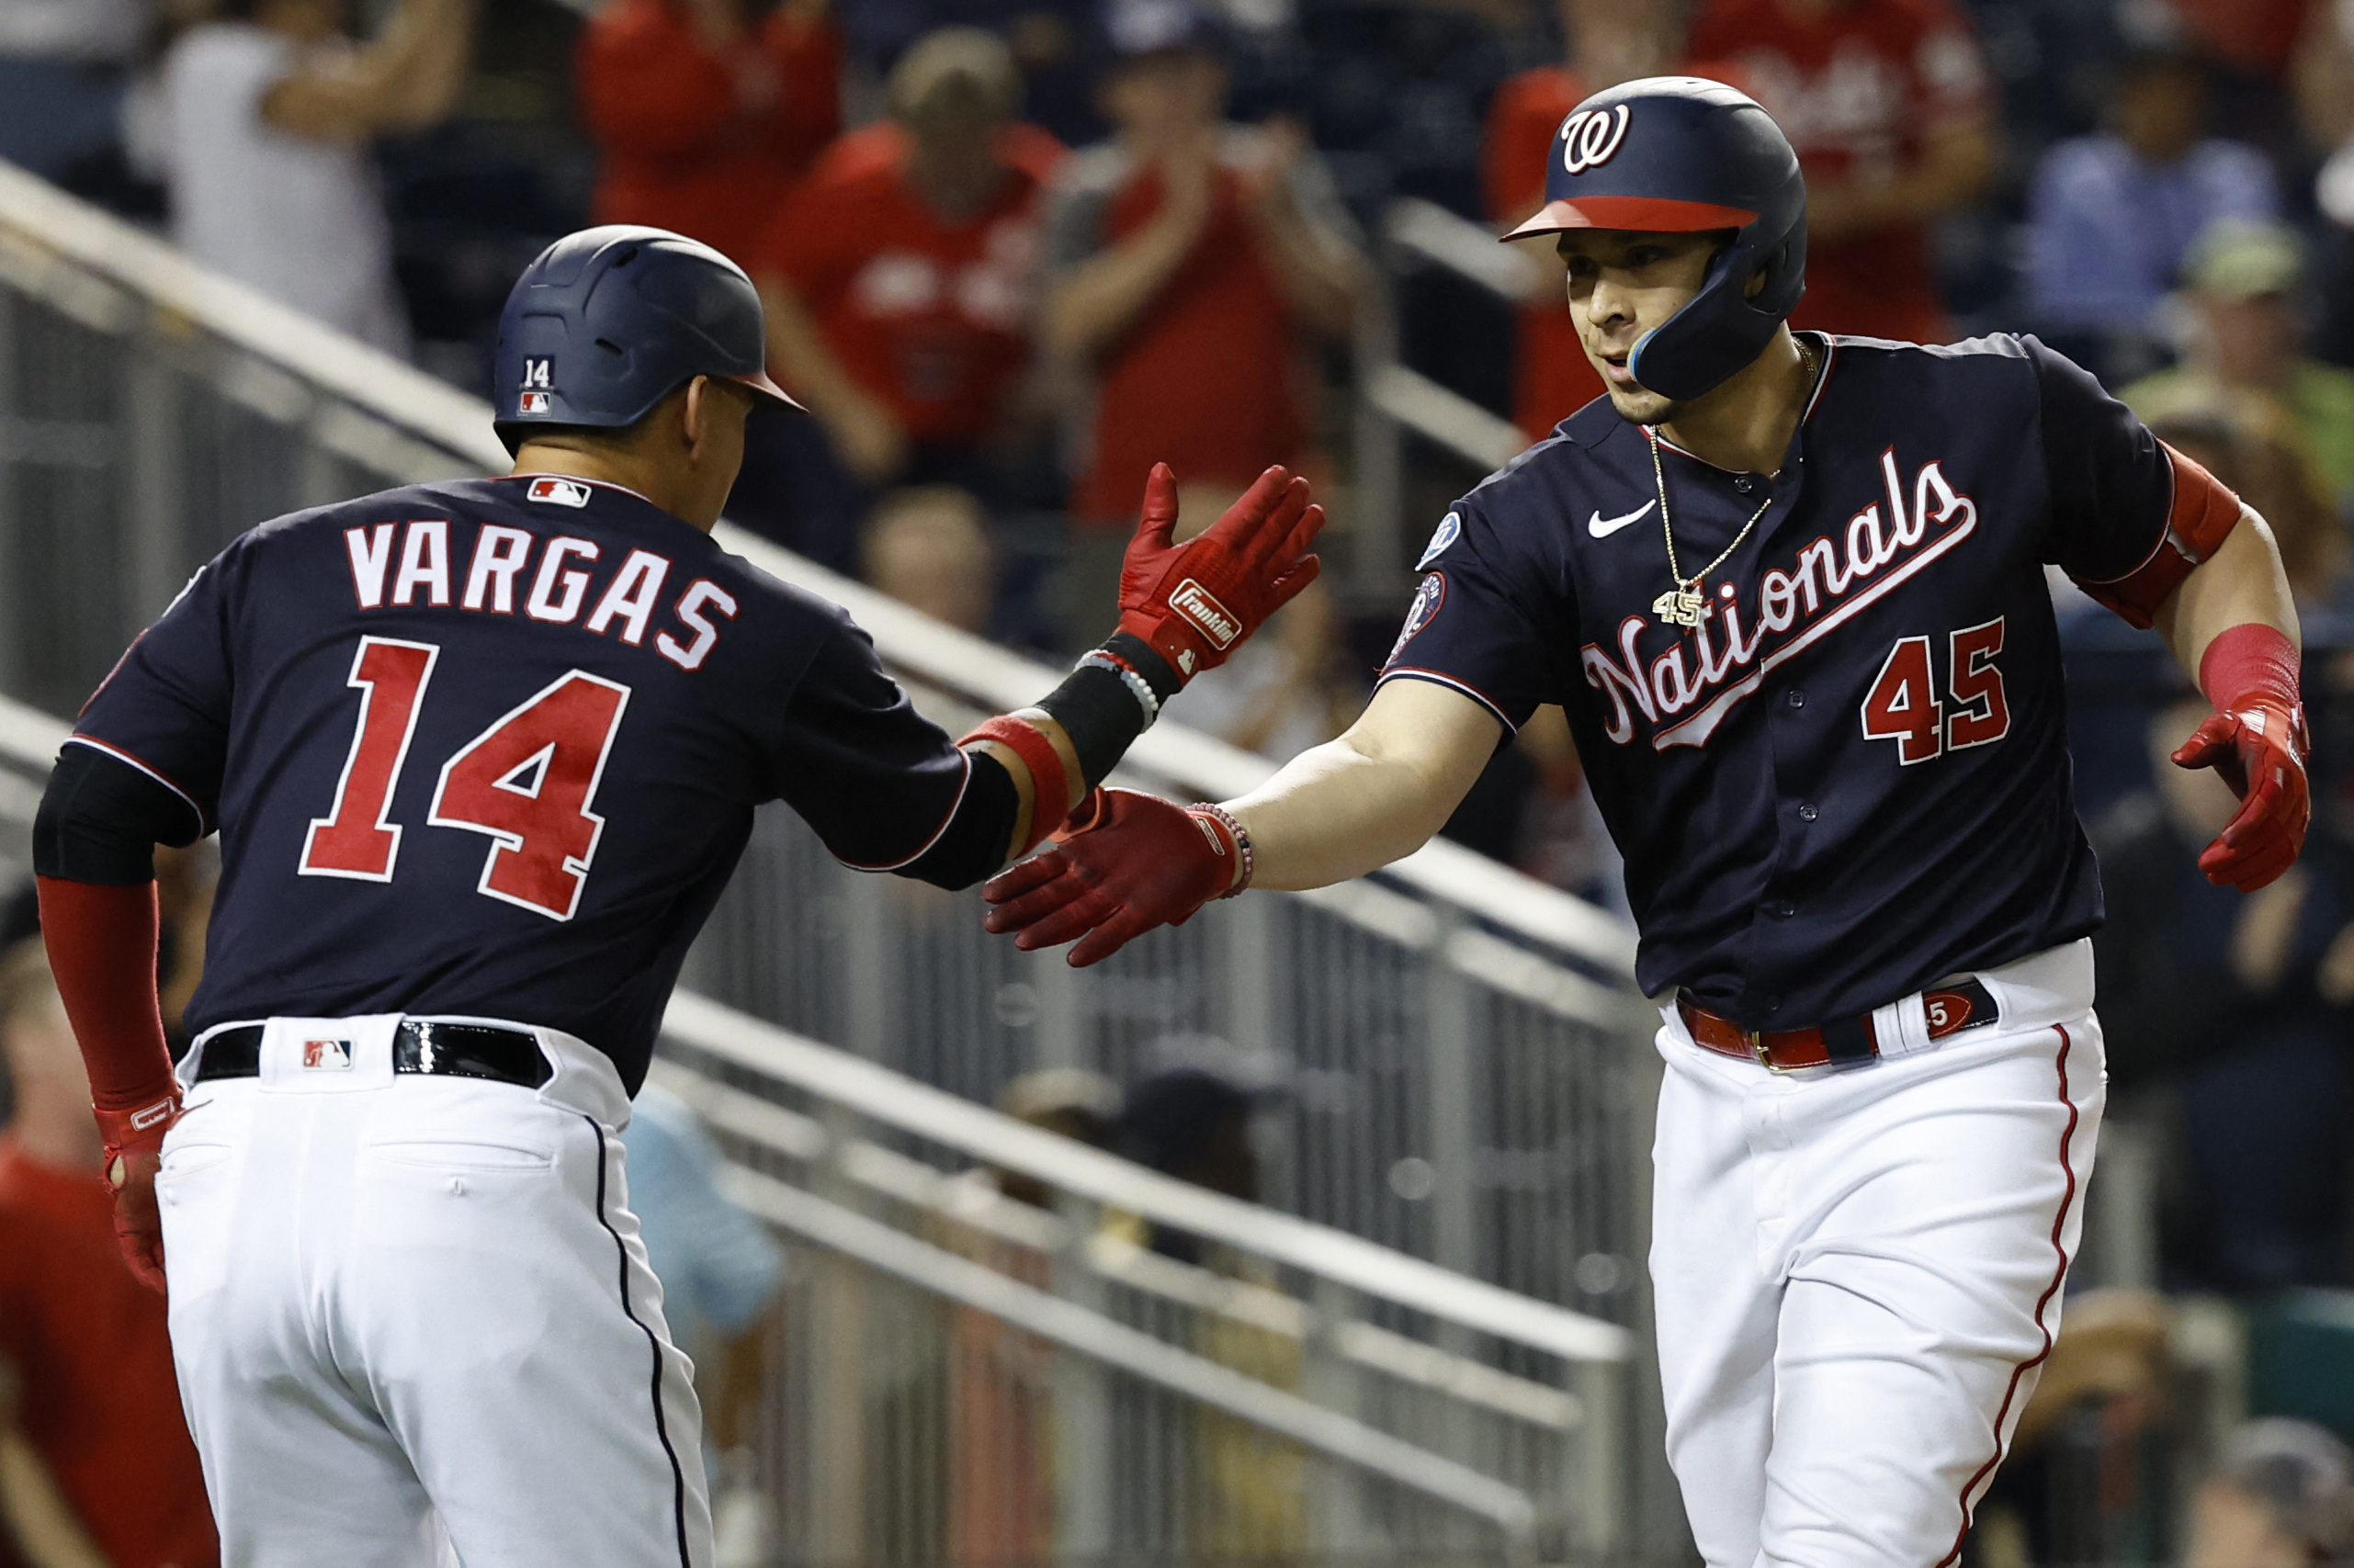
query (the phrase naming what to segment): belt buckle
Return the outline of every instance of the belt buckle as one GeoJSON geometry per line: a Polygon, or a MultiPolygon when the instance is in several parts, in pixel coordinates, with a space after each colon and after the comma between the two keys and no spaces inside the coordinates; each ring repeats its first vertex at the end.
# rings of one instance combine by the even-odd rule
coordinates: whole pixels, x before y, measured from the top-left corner
{"type": "Polygon", "coordinates": [[[1763,1038],[1764,1031],[1743,1031],[1744,1036],[1759,1064],[1771,1073],[1778,1075],[1790,1071],[1773,1060],[1763,1038]]]}

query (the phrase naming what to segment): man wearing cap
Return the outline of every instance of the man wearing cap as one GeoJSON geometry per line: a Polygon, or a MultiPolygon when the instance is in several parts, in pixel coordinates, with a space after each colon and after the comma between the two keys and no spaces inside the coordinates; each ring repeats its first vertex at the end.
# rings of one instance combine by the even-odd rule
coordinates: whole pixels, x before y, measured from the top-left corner
{"type": "Polygon", "coordinates": [[[713,1551],[695,1399],[628,1205],[619,1141],[679,965],[745,846],[758,803],[785,800],[852,866],[964,886],[1051,833],[1191,671],[1210,666],[1317,571],[1305,547],[1321,519],[1302,481],[1271,468],[1228,515],[1181,547],[1167,470],[1149,481],[1118,631],[1036,707],[990,719],[958,743],[917,715],[844,613],[725,553],[710,539],[754,400],[788,402],[763,372],[763,318],[750,278],[710,247],[660,230],[608,226],[560,240],[517,282],[500,326],[496,429],[516,457],[511,476],[407,487],[266,523],[230,545],[139,640],[81,715],[55,768],[34,832],[45,939],[92,1083],[119,1238],[135,1273],[169,1295],[173,1350],[227,1560],[243,1568],[413,1563],[435,1514],[468,1568],[707,1568],[713,1551]],[[203,981],[185,1015],[195,1043],[175,1078],[157,1013],[153,848],[218,830],[223,863],[203,981]],[[1188,606],[1220,606],[1213,637],[1188,606]]]}
{"type": "Polygon", "coordinates": [[[1788,141],[1760,107],[1728,86],[1652,77],[1595,94],[1562,123],[1543,207],[1519,232],[1556,234],[1581,346],[1609,390],[1448,511],[1420,560],[1424,575],[1374,699],[1356,726],[1235,802],[1191,810],[1115,789],[1055,849],[992,881],[990,924],[1031,948],[1077,939],[1076,964],[1251,883],[1310,888],[1364,874],[1418,848],[1450,817],[1495,748],[1544,703],[1564,705],[1596,802],[1625,861],[1641,987],[1661,1004],[1652,1273],[1669,1450],[1699,1550],[1712,1568],[1876,1568],[1951,1563],[2054,1339],[2103,1102],[2088,936],[2101,918],[2099,882],[2071,801],[2061,664],[2044,566],[2055,562],[2129,622],[2157,626],[2217,705],[2174,760],[2221,771],[2245,804],[2199,863],[2210,878],[2252,890],[2288,869],[2308,818],[2294,612],[2264,522],[2033,338],[1994,337],[1941,349],[1790,331],[1784,321],[1805,286],[1806,192],[1788,141]]]}
{"type": "Polygon", "coordinates": [[[2295,231],[2281,224],[2225,220],[2205,229],[2186,257],[2184,270],[2196,328],[2184,363],[2130,384],[2119,395],[2142,418],[2154,423],[2193,413],[2231,417],[2247,404],[2264,404],[2302,434],[2341,509],[2354,503],[2354,372],[2314,360],[2302,352],[2306,324],[2303,296],[2306,280],[2302,244],[2295,231]]]}

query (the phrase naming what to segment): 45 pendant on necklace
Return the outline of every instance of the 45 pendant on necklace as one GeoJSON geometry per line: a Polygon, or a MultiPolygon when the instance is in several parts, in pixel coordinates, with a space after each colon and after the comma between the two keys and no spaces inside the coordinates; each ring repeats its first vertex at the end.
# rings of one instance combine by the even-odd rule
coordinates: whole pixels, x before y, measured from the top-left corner
{"type": "Polygon", "coordinates": [[[1696,628],[1714,608],[1700,589],[1704,579],[1737,550],[1773,502],[1771,491],[1717,557],[1689,578],[1682,573],[1674,541],[1657,431],[1646,425],[1645,431],[1654,468],[1666,553],[1676,588],[1658,596],[1651,604],[1652,613],[1663,623],[1688,628],[1696,628]]]}
{"type": "Polygon", "coordinates": [[[1697,580],[1658,595],[1652,604],[1652,612],[1661,622],[1689,628],[1695,627],[1711,613],[1712,607],[1699,589],[1697,580]]]}

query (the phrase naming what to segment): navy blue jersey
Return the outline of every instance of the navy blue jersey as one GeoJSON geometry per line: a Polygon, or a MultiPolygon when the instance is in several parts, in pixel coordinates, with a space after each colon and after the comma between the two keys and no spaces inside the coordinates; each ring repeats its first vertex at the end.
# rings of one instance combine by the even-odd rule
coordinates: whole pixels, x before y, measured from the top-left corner
{"type": "Polygon", "coordinates": [[[1598,805],[1624,858],[1646,993],[1674,987],[1750,1028],[1804,1027],[1860,1013],[1960,971],[1991,966],[2088,933],[2102,917],[2097,867],[2073,810],[2060,653],[2043,563],[2093,584],[2140,570],[2167,541],[2176,486],[2169,452],[2087,374],[2031,338],[1999,336],[1934,349],[1862,339],[1819,339],[1826,368],[1777,475],[1726,472],[1662,442],[1659,459],[1684,572],[1710,563],[1769,500],[1752,533],[1702,584],[1707,612],[1690,628],[1661,618],[1654,601],[1673,590],[1647,434],[1598,400],[1463,499],[1443,522],[1422,562],[1427,573],[1383,678],[1432,680],[1469,695],[1514,728],[1540,704],[1563,704],[1598,805]]]}
{"type": "Polygon", "coordinates": [[[228,547],[132,648],[80,716],[74,739],[128,761],[178,792],[221,833],[222,871],[190,1028],[274,1015],[460,1014],[555,1027],[603,1048],[635,1090],[684,954],[739,860],[758,803],[785,799],[843,861],[877,870],[916,859],[952,817],[969,772],[964,753],[911,707],[842,609],[762,573],[681,520],[622,489],[556,478],[514,478],[410,487],[266,524],[228,547]]]}

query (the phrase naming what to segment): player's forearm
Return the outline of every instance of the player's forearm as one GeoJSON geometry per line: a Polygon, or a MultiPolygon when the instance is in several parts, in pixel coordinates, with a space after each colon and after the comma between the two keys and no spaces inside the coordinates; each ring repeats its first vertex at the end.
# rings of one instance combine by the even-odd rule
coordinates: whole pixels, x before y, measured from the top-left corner
{"type": "Polygon", "coordinates": [[[70,881],[43,874],[37,881],[45,946],[64,1010],[84,1057],[96,1110],[125,1113],[153,1105],[173,1094],[172,1066],[162,1021],[155,976],[159,933],[154,885],[110,886],[70,881]]]}
{"type": "MultiPolygon", "coordinates": [[[[1019,805],[1001,864],[1020,858],[1029,847],[1038,795],[1038,776],[1018,750],[1002,740],[985,739],[976,749],[993,757],[1013,780],[1019,805]]],[[[1051,716],[1036,707],[1020,710],[1009,716],[1037,732],[1063,769],[1061,786],[1064,797],[1057,814],[1058,820],[1081,800],[1088,786],[1084,767],[1066,728],[1051,716]]]]}
{"type": "Polygon", "coordinates": [[[2239,521],[2206,561],[2192,570],[2160,605],[2155,616],[2155,626],[2181,666],[2196,678],[2208,648],[2218,635],[2237,625],[2264,624],[2278,629],[2294,644],[2302,640],[2299,619],[2273,536],[2264,520],[2251,508],[2244,508],[2239,521]]]}
{"type": "Polygon", "coordinates": [[[1251,834],[1255,858],[1254,886],[1288,890],[1325,886],[1370,873],[1418,850],[1443,828],[1463,794],[1407,760],[1368,755],[1345,737],[1302,752],[1265,784],[1228,804],[1251,834]]]}
{"type": "Polygon", "coordinates": [[[1503,728],[1491,710],[1446,686],[1416,678],[1383,682],[1359,718],[1340,739],[1301,754],[1263,785],[1233,802],[1229,807],[1250,831],[1255,854],[1254,885],[1291,890],[1323,886],[1365,874],[1419,849],[1443,826],[1492,757],[1503,728]]]}

